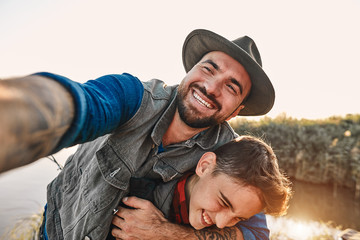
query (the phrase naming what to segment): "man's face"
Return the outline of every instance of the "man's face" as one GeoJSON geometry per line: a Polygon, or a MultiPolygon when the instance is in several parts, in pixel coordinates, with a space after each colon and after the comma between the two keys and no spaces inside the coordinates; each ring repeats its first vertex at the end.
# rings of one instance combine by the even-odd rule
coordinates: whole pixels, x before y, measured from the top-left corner
{"type": "Polygon", "coordinates": [[[231,177],[225,174],[213,175],[211,166],[209,164],[204,171],[199,173],[197,172],[198,177],[190,188],[189,195],[190,199],[189,204],[189,219],[191,226],[198,230],[212,225],[216,225],[219,228],[234,226],[239,221],[245,220],[262,211],[262,203],[259,196],[260,190],[253,186],[245,186],[231,177]]]}
{"type": "Polygon", "coordinates": [[[240,104],[249,93],[251,88],[251,83],[249,75],[240,63],[228,55],[222,52],[215,51],[207,54],[189,71],[179,86],[178,91],[178,99],[177,97],[179,115],[184,122],[191,127],[196,128],[205,128],[220,123],[237,115],[244,106],[240,104]]]}

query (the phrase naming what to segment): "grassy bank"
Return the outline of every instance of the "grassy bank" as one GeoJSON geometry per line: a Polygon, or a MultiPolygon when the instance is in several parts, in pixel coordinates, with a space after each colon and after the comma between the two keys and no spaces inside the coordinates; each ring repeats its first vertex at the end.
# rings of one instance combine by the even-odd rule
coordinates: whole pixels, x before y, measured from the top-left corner
{"type": "Polygon", "coordinates": [[[281,115],[273,119],[265,117],[258,121],[250,121],[243,118],[236,119],[230,123],[237,133],[242,134],[250,134],[265,139],[273,148],[279,159],[279,164],[286,172],[289,176],[298,180],[316,183],[324,183],[333,185],[333,192],[336,196],[338,186],[344,186],[353,189],[355,199],[360,199],[360,115],[349,115],[345,117],[334,117],[318,120],[294,119],[285,115],[281,115]]]}
{"type": "Polygon", "coordinates": [[[14,227],[8,230],[4,235],[0,237],[1,240],[38,240],[38,231],[42,222],[43,215],[43,211],[32,215],[19,220],[14,226],[14,227]]]}
{"type": "MultiPolygon", "coordinates": [[[[340,228],[334,226],[330,223],[308,222],[303,222],[295,220],[290,218],[282,217],[274,218],[276,217],[267,216],[269,229],[270,229],[270,239],[273,240],[337,240],[340,232],[340,228]]],[[[16,223],[13,229],[10,229],[8,233],[1,237],[0,239],[5,240],[37,240],[38,230],[40,226],[42,219],[42,213],[39,213],[23,219],[16,223]]]]}

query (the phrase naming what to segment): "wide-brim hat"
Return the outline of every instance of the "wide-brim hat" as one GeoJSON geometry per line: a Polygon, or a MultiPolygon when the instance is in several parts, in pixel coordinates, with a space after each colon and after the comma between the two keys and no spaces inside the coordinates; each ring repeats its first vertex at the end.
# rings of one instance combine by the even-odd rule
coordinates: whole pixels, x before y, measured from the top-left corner
{"type": "Polygon", "coordinates": [[[240,111],[238,115],[245,116],[254,116],[263,115],[269,112],[273,106],[275,98],[275,94],[274,89],[270,80],[262,68],[262,64],[260,54],[254,41],[247,36],[241,37],[233,41],[230,41],[215,33],[204,29],[198,29],[191,32],[187,37],[184,43],[182,52],[183,62],[186,72],[190,71],[194,65],[198,63],[205,54],[214,51],[221,51],[229,55],[243,65],[250,77],[252,84],[251,91],[248,97],[244,102],[245,108],[240,111]]]}

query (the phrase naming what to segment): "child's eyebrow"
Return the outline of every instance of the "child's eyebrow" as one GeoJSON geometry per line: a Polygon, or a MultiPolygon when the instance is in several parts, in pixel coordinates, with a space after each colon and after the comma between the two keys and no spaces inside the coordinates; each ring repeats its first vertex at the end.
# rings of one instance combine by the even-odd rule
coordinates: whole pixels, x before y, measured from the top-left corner
{"type": "MultiPolygon", "coordinates": [[[[231,203],[227,197],[220,191],[220,194],[223,200],[223,202],[224,200],[226,204],[230,207],[231,211],[235,212],[234,211],[234,209],[231,203]]],[[[238,217],[242,220],[239,221],[246,221],[249,219],[244,217],[238,217]]]]}
{"type": "Polygon", "coordinates": [[[234,211],[233,207],[231,203],[227,197],[220,191],[220,194],[223,199],[228,206],[229,206],[232,211],[234,211]]]}

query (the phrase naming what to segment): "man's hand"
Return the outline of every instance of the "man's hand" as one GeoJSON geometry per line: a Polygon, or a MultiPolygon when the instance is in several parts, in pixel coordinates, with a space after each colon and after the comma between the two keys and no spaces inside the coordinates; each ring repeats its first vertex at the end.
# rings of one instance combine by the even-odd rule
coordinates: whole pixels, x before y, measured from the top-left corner
{"type": "Polygon", "coordinates": [[[155,207],[150,201],[142,199],[135,197],[130,197],[122,199],[125,205],[132,207],[136,209],[130,209],[119,207],[119,210],[116,215],[113,219],[112,223],[120,229],[114,228],[112,231],[112,235],[118,239],[124,239],[122,240],[133,239],[157,239],[164,227],[162,226],[168,222],[162,212],[155,207]]]}
{"type": "Polygon", "coordinates": [[[21,78],[17,78],[0,80],[0,173],[8,170],[28,164],[51,153],[70,126],[74,116],[74,103],[71,95],[61,84],[51,79],[36,75],[32,75],[21,78]]]}
{"type": "Polygon", "coordinates": [[[118,240],[120,239],[125,240],[148,240],[153,239],[162,240],[167,240],[172,239],[176,240],[183,239],[193,239],[198,240],[213,239],[226,240],[235,239],[239,240],[243,239],[241,231],[236,227],[221,229],[215,228],[208,228],[196,231],[191,227],[170,223],[164,216],[161,211],[156,208],[150,201],[134,197],[128,197],[123,200],[124,204],[125,204],[136,209],[130,209],[119,207],[119,210],[114,218],[112,222],[117,228],[112,229],[112,235],[118,240]]]}

